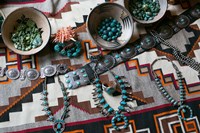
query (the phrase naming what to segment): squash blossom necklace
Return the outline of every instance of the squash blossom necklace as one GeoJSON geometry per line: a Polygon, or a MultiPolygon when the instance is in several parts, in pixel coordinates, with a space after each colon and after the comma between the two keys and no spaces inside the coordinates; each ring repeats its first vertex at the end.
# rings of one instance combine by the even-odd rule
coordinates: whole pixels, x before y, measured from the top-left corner
{"type": "Polygon", "coordinates": [[[64,106],[62,116],[61,115],[60,119],[56,119],[53,115],[52,111],[50,109],[48,100],[47,95],[48,94],[47,90],[47,86],[46,81],[47,83],[47,79],[46,77],[43,85],[42,98],[41,100],[44,102],[42,102],[43,110],[44,112],[45,110],[46,114],[48,117],[47,121],[49,121],[53,122],[53,128],[56,133],[62,133],[64,131],[65,127],[65,121],[64,121],[69,115],[68,116],[69,108],[68,110],[69,104],[69,99],[68,94],[70,93],[66,92],[68,88],[65,88],[64,83],[61,81],[59,75],[58,77],[58,81],[60,85],[63,95],[64,106]]]}
{"type": "MultiPolygon", "coordinates": [[[[103,95],[103,88],[105,88],[105,86],[100,82],[100,78],[98,76],[96,72],[94,72],[95,74],[95,78],[93,82],[92,83],[95,87],[93,90],[95,91],[92,93],[94,97],[93,98],[95,102],[99,102],[98,103],[94,105],[97,105],[97,107],[101,108],[100,113],[101,113],[105,116],[108,116],[114,114],[111,121],[112,125],[115,130],[120,130],[120,128],[115,124],[118,122],[124,121],[123,129],[125,129],[127,128],[129,124],[129,120],[128,119],[122,112],[131,112],[126,108],[133,109],[133,107],[126,102],[134,100],[130,97],[131,93],[127,92],[126,88],[127,86],[127,82],[123,80],[123,76],[116,75],[115,73],[109,70],[108,70],[112,75],[115,79],[117,84],[118,84],[122,94],[121,96],[121,100],[120,105],[119,105],[117,110],[114,110],[109,104],[106,100],[103,95]]],[[[110,88],[111,89],[113,87],[109,87],[106,89],[110,88]]],[[[98,62],[97,60],[96,64],[97,66],[97,62],[98,62]]]]}
{"type": "Polygon", "coordinates": [[[166,58],[161,58],[154,60],[154,61],[151,66],[152,74],[155,80],[155,82],[159,90],[166,99],[171,103],[172,103],[173,106],[178,106],[178,108],[177,113],[179,118],[183,120],[186,120],[187,118],[182,116],[181,113],[181,112],[185,115],[186,113],[190,114],[189,117],[191,118],[193,117],[193,113],[191,107],[190,107],[184,103],[185,101],[185,93],[183,84],[181,70],[180,72],[178,68],[170,59],[166,58]],[[180,101],[175,100],[171,95],[170,97],[170,95],[163,86],[158,76],[153,69],[153,65],[158,61],[160,60],[166,60],[171,62],[172,64],[174,69],[175,69],[178,79],[179,88],[180,92],[180,101]]]}

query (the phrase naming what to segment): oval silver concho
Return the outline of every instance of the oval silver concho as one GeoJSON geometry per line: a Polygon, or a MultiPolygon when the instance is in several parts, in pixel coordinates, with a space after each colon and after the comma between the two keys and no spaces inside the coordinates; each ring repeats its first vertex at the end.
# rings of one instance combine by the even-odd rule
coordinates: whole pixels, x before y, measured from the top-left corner
{"type": "Polygon", "coordinates": [[[150,49],[154,47],[156,43],[153,37],[149,35],[146,35],[146,37],[145,35],[141,41],[141,47],[146,50],[150,49]]]}
{"type": "Polygon", "coordinates": [[[132,58],[135,54],[136,56],[136,52],[134,48],[134,47],[127,47],[123,49],[120,53],[123,58],[127,59],[132,58]]]}
{"type": "Polygon", "coordinates": [[[56,74],[56,67],[52,65],[47,65],[49,66],[46,66],[43,68],[43,72],[44,76],[49,77],[50,77],[56,74]]]}
{"type": "Polygon", "coordinates": [[[35,69],[29,69],[28,71],[27,69],[26,76],[29,80],[36,80],[39,76],[39,72],[35,69]]]}
{"type": "Polygon", "coordinates": [[[6,76],[10,79],[14,80],[18,78],[19,78],[20,74],[19,70],[15,68],[13,68],[6,71],[6,76]]]}
{"type": "Polygon", "coordinates": [[[187,16],[183,15],[181,15],[177,18],[176,23],[179,28],[184,28],[188,26],[190,22],[190,20],[187,16]]]}

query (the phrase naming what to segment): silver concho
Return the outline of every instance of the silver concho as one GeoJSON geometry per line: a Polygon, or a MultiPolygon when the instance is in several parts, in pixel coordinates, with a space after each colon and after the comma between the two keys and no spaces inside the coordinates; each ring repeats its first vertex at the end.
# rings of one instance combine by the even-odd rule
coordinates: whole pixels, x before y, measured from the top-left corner
{"type": "Polygon", "coordinates": [[[190,20],[187,16],[183,15],[180,15],[176,21],[176,25],[180,28],[184,28],[188,26],[190,22],[190,20]]]}
{"type": "Polygon", "coordinates": [[[161,25],[163,26],[159,27],[158,32],[159,30],[159,34],[162,38],[167,39],[171,38],[173,35],[173,30],[170,26],[166,25],[161,25]]]}
{"type": "Polygon", "coordinates": [[[121,56],[126,59],[130,59],[131,58],[135,55],[136,55],[136,51],[134,47],[127,47],[123,49],[120,53],[121,56]]]}
{"type": "Polygon", "coordinates": [[[150,49],[154,47],[156,43],[154,38],[152,36],[148,35],[147,35],[143,37],[141,41],[141,47],[146,50],[150,49]]]}
{"type": "Polygon", "coordinates": [[[56,67],[52,65],[47,65],[49,66],[45,66],[42,71],[42,73],[45,75],[43,76],[50,77],[56,74],[56,67]]]}
{"type": "Polygon", "coordinates": [[[39,76],[39,72],[35,69],[29,69],[28,71],[27,69],[26,75],[29,80],[36,80],[39,76]]]}
{"type": "Polygon", "coordinates": [[[97,66],[97,68],[101,69],[99,70],[109,69],[113,67],[114,67],[115,63],[115,58],[114,57],[110,55],[107,55],[103,57],[99,62],[97,66]]]}
{"type": "Polygon", "coordinates": [[[199,18],[200,16],[200,9],[196,7],[195,9],[194,7],[193,11],[192,9],[190,13],[193,17],[199,18]]]}
{"type": "Polygon", "coordinates": [[[19,70],[15,68],[13,68],[6,71],[6,76],[10,79],[14,80],[18,78],[19,78],[20,74],[19,70]]]}

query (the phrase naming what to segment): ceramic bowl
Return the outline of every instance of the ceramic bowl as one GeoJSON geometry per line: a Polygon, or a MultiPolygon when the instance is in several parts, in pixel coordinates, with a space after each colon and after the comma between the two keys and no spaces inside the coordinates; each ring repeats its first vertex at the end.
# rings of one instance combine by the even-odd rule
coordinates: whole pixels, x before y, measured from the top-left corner
{"type": "Polygon", "coordinates": [[[99,46],[105,49],[111,50],[115,50],[120,48],[127,44],[131,37],[133,32],[133,21],[131,15],[127,9],[120,5],[115,3],[104,3],[95,7],[91,12],[88,17],[87,22],[87,30],[90,36],[94,42],[95,43],[99,46]],[[97,31],[99,24],[106,18],[108,18],[111,17],[117,20],[122,26],[122,33],[120,37],[118,37],[116,41],[106,41],[101,38],[98,34],[98,29],[97,31]]]}
{"type": "MultiPolygon", "coordinates": [[[[5,18],[5,16],[3,12],[2,11],[1,9],[0,12],[0,29],[2,25],[5,18]]],[[[1,35],[1,28],[0,30],[0,37],[1,35]]]]}
{"type": "Polygon", "coordinates": [[[5,19],[2,25],[2,37],[4,42],[7,47],[16,53],[22,55],[30,55],[35,54],[42,50],[45,47],[49,40],[51,33],[50,23],[49,22],[47,18],[43,13],[38,10],[34,8],[28,7],[23,7],[25,8],[21,8],[17,9],[8,15],[5,19]],[[21,18],[22,15],[25,15],[26,18],[29,18],[33,20],[36,24],[38,28],[42,28],[43,33],[42,34],[42,38],[43,42],[42,43],[39,47],[32,49],[28,51],[22,51],[15,48],[13,43],[11,39],[11,34],[14,30],[15,25],[16,27],[17,21],[20,17],[21,18]]]}
{"type": "MultiPolygon", "coordinates": [[[[166,13],[168,4],[167,5],[167,0],[158,0],[160,5],[160,11],[159,11],[157,16],[155,16],[152,20],[148,20],[148,21],[138,19],[132,15],[133,19],[137,22],[143,24],[152,24],[160,20],[165,14],[166,13]]],[[[130,9],[130,5],[129,7],[131,0],[125,0],[125,4],[124,2],[126,8],[130,11],[131,15],[132,13],[130,9]]]]}

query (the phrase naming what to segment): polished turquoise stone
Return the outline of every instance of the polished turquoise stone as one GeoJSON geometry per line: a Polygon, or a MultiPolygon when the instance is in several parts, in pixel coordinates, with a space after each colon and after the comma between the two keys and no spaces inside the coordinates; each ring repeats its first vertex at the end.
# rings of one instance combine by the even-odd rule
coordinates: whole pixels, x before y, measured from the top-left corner
{"type": "Polygon", "coordinates": [[[101,104],[105,103],[105,99],[103,97],[100,101],[101,104]]]}
{"type": "Polygon", "coordinates": [[[70,79],[68,79],[67,78],[66,83],[70,83],[70,79]]]}
{"type": "Polygon", "coordinates": [[[127,94],[127,91],[126,90],[122,90],[122,94],[127,94]]]}
{"type": "Polygon", "coordinates": [[[122,98],[123,100],[127,100],[125,99],[129,98],[125,95],[123,95],[122,98]]]}
{"type": "Polygon", "coordinates": [[[118,59],[120,56],[119,54],[116,54],[115,57],[116,58],[118,59]]]}
{"type": "Polygon", "coordinates": [[[66,100],[69,98],[66,96],[63,97],[65,101],[66,100]]]}
{"type": "Polygon", "coordinates": [[[108,110],[109,113],[111,113],[115,110],[114,109],[110,107],[108,110]]]}
{"type": "Polygon", "coordinates": [[[83,69],[81,69],[80,72],[83,73],[86,71],[83,69]]]}
{"type": "Polygon", "coordinates": [[[121,80],[118,80],[118,83],[123,83],[123,80],[119,79],[121,80]]]}
{"type": "Polygon", "coordinates": [[[106,103],[103,107],[105,109],[109,107],[109,104],[106,103]]]}
{"type": "Polygon", "coordinates": [[[57,125],[57,129],[61,129],[62,127],[61,123],[58,123],[57,125]]]}
{"type": "Polygon", "coordinates": [[[60,46],[59,45],[55,45],[54,48],[55,53],[56,52],[60,52],[62,50],[60,46]]]}
{"type": "Polygon", "coordinates": [[[97,98],[98,97],[99,98],[103,98],[103,95],[102,94],[98,94],[97,98]]]}
{"type": "Polygon", "coordinates": [[[123,111],[124,110],[126,109],[124,107],[120,105],[118,108],[118,109],[123,111]]]}
{"type": "Polygon", "coordinates": [[[97,93],[101,93],[102,91],[102,89],[100,88],[96,90],[97,93]]]}
{"type": "Polygon", "coordinates": [[[101,84],[97,83],[99,84],[96,84],[97,89],[98,88],[101,87],[101,84]]]}
{"type": "Polygon", "coordinates": [[[117,75],[115,75],[115,79],[119,79],[119,76],[117,75]]]}
{"type": "Polygon", "coordinates": [[[68,88],[70,89],[74,86],[72,84],[68,84],[68,88]]]}
{"type": "Polygon", "coordinates": [[[83,77],[87,77],[88,75],[87,74],[83,74],[83,77]]]}
{"type": "Polygon", "coordinates": [[[51,111],[47,111],[47,115],[51,115],[51,111]]]}
{"type": "Polygon", "coordinates": [[[124,101],[121,101],[120,104],[124,106],[125,105],[126,105],[128,104],[124,101]]]}
{"type": "Polygon", "coordinates": [[[81,83],[78,81],[76,83],[79,87],[81,83]]]}

